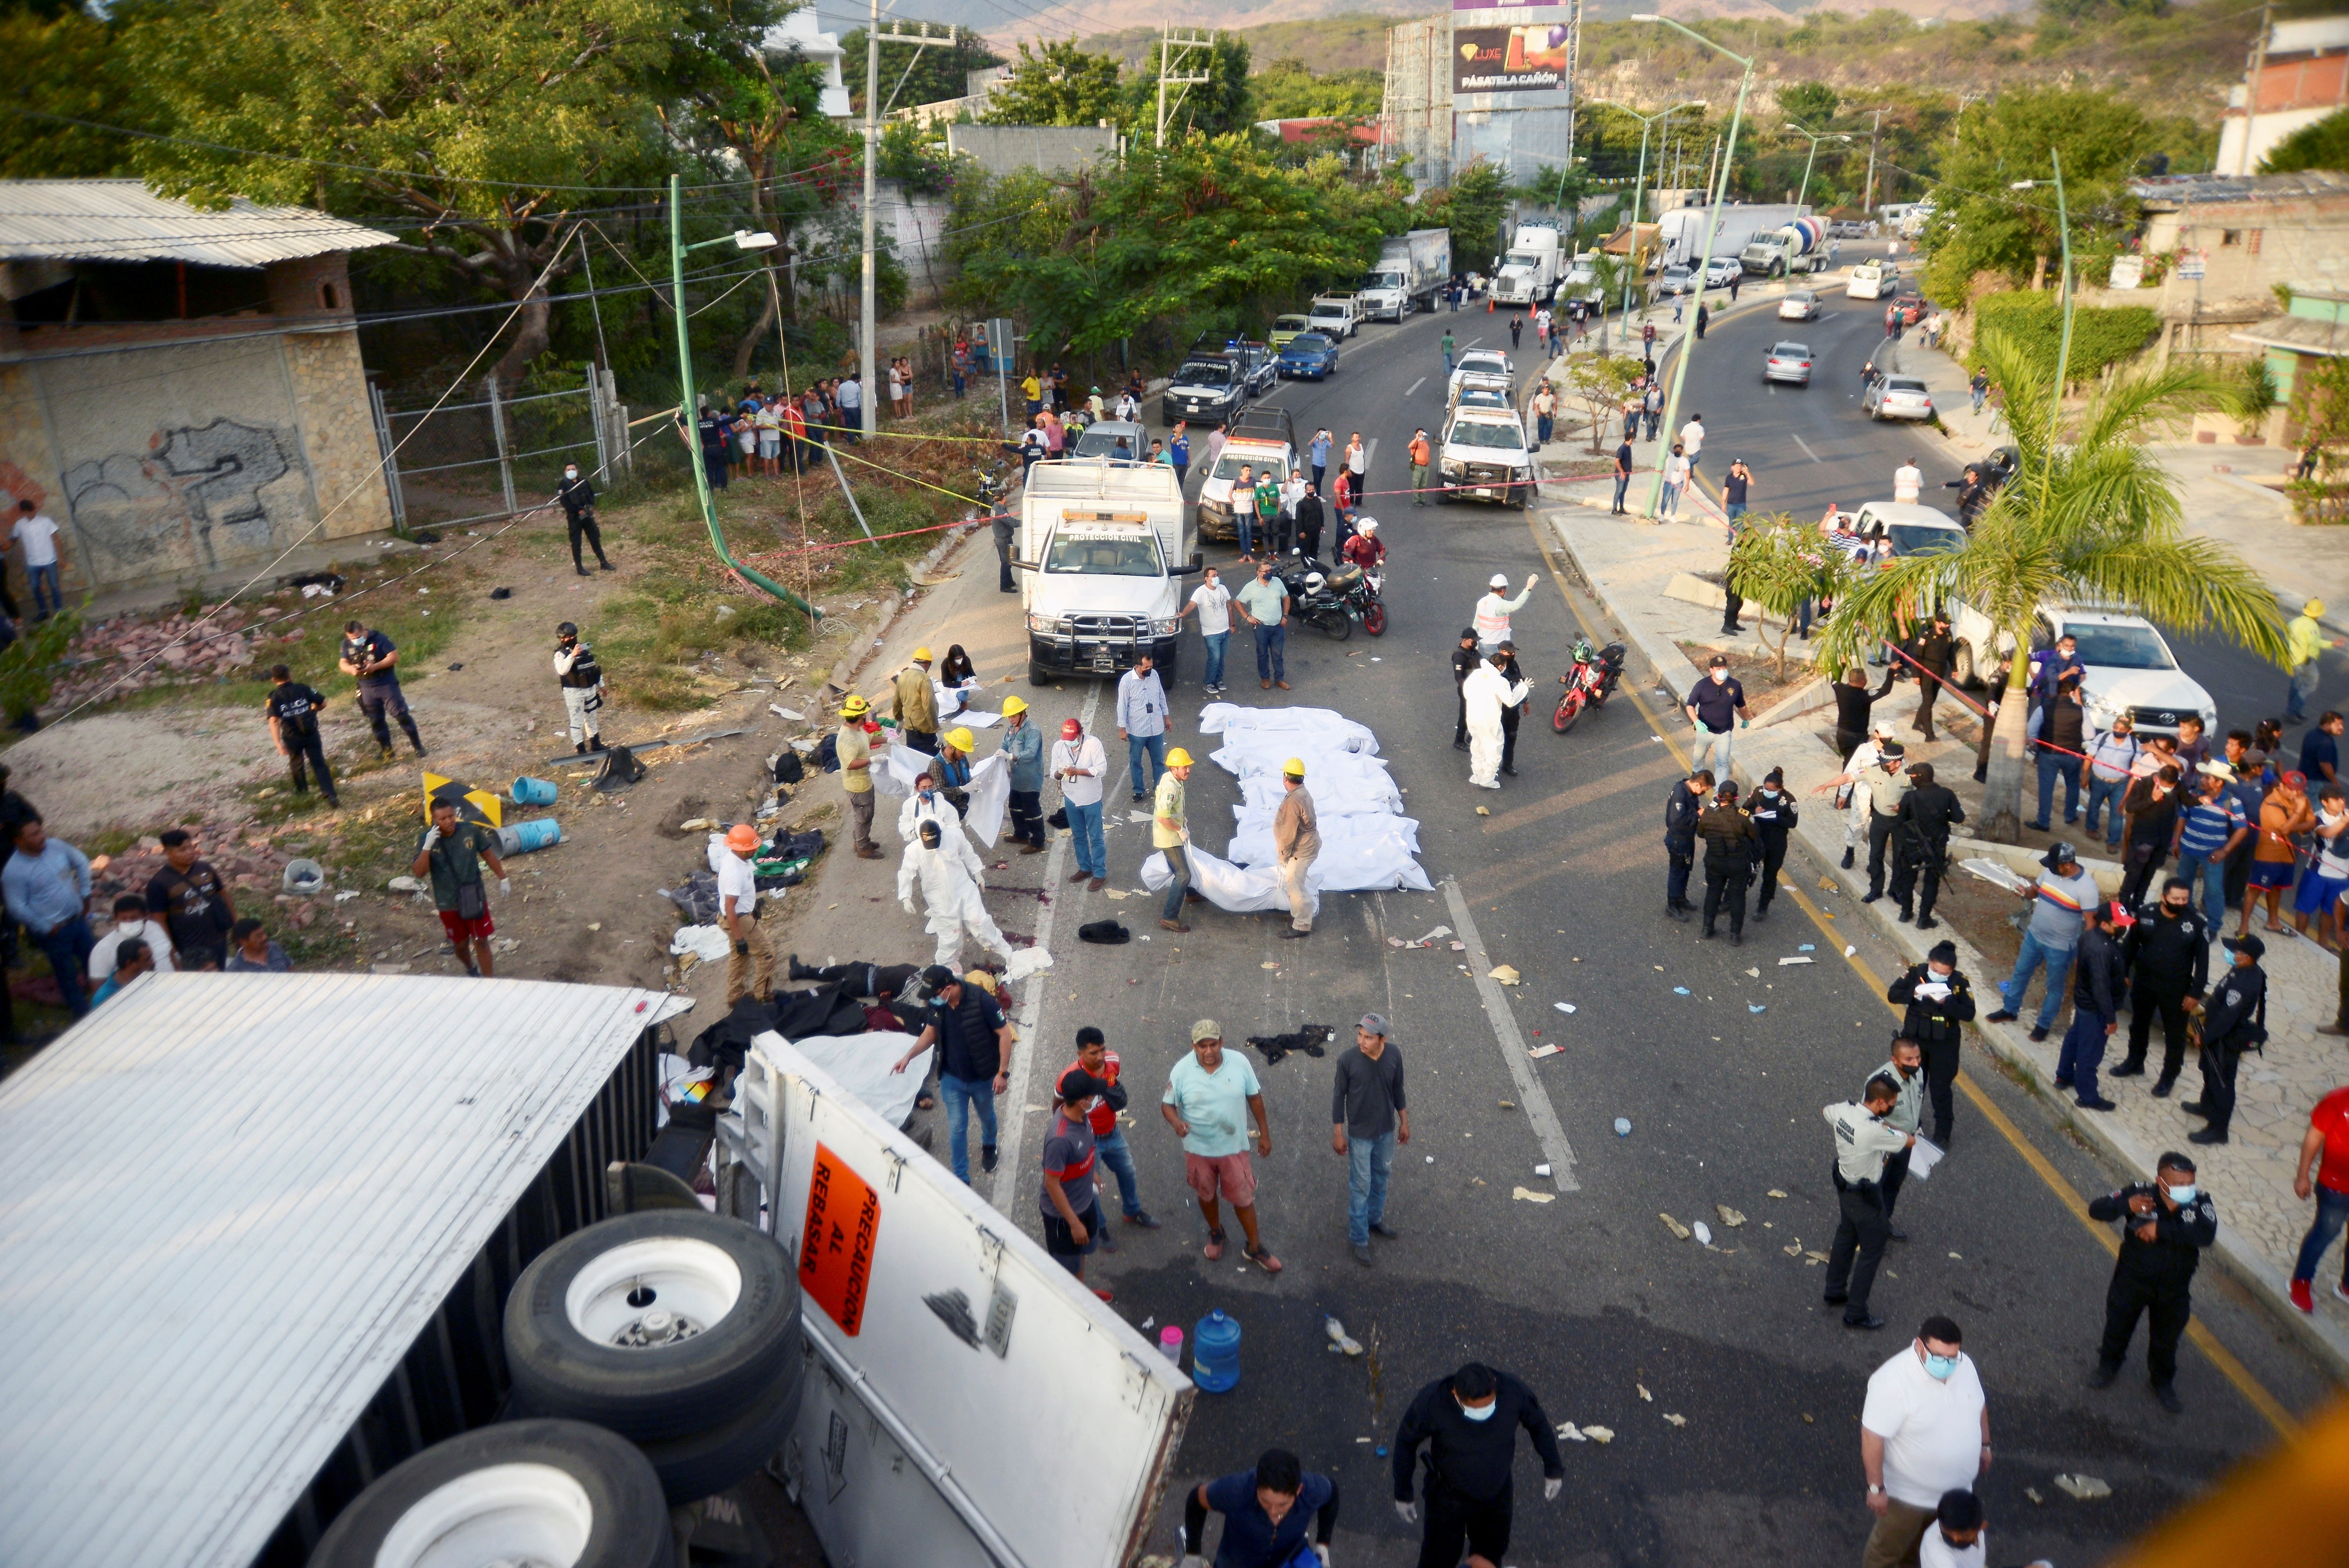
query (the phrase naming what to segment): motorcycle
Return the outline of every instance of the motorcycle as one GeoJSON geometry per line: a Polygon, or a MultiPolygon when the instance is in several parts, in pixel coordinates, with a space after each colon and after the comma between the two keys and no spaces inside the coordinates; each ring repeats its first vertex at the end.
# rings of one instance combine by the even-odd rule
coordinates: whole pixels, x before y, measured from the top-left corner
{"type": "Polygon", "coordinates": [[[1599,708],[1620,679],[1627,654],[1622,643],[1611,643],[1595,652],[1587,635],[1578,639],[1573,651],[1571,671],[1562,678],[1567,689],[1553,717],[1554,732],[1563,734],[1571,728],[1585,711],[1599,708]]]}
{"type": "Polygon", "coordinates": [[[1009,459],[999,459],[990,467],[983,465],[974,470],[978,483],[978,498],[980,503],[980,509],[967,513],[966,521],[973,521],[1001,513],[1003,501],[1011,488],[1009,459]]]}
{"type": "MultiPolygon", "coordinates": [[[[1316,559],[1294,556],[1287,558],[1276,573],[1288,592],[1292,617],[1300,624],[1313,627],[1333,640],[1350,639],[1356,617],[1339,586],[1331,571],[1316,559]]],[[[1359,569],[1350,565],[1342,570],[1359,578],[1359,569]]]]}
{"type": "Polygon", "coordinates": [[[1387,614],[1381,597],[1382,573],[1344,562],[1329,576],[1325,589],[1340,600],[1352,618],[1360,623],[1365,631],[1373,637],[1382,635],[1387,627],[1387,614]]]}

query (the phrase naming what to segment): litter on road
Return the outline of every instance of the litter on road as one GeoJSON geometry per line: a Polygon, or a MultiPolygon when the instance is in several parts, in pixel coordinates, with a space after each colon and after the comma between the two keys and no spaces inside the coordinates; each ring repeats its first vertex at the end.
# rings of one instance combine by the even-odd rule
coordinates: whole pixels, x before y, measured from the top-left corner
{"type": "Polygon", "coordinates": [[[1611,1429],[1602,1426],[1586,1426],[1581,1429],[1583,1436],[1591,1441],[1603,1445],[1610,1443],[1615,1434],[1611,1429]]]}
{"type": "Polygon", "coordinates": [[[1692,1233],[1689,1227],[1683,1224],[1668,1213],[1660,1213],[1659,1218],[1676,1239],[1685,1240],[1690,1238],[1692,1233]]]}
{"type": "Polygon", "coordinates": [[[2098,1478],[2084,1474],[2059,1474],[2054,1478],[2054,1484],[2060,1490],[2078,1501],[2092,1501],[2112,1496],[2112,1490],[2106,1482],[2098,1478]]]}
{"type": "Polygon", "coordinates": [[[1653,1395],[1641,1384],[1634,1384],[1639,1396],[1643,1402],[1653,1402],[1653,1395]]]}
{"type": "Polygon", "coordinates": [[[1661,1414],[1663,1419],[1678,1428],[1686,1427],[1686,1418],[1682,1414],[1666,1412],[1661,1414]]]}
{"type": "Polygon", "coordinates": [[[1361,1343],[1348,1335],[1341,1321],[1331,1315],[1325,1320],[1325,1331],[1335,1346],[1350,1357],[1361,1356],[1365,1349],[1361,1343]]]}
{"type": "Polygon", "coordinates": [[[1521,979],[1519,972],[1511,965],[1504,965],[1494,967],[1488,974],[1488,977],[1493,978],[1506,985],[1515,985],[1519,984],[1521,979]]]}
{"type": "Polygon", "coordinates": [[[1555,1008],[1564,1014],[1571,1015],[1578,1011],[1573,1004],[1559,1002],[1553,1005],[1555,1008]]]}
{"type": "Polygon", "coordinates": [[[1692,1228],[1695,1238],[1702,1245],[1708,1248],[1712,1246],[1712,1232],[1705,1222],[1700,1221],[1693,1223],[1692,1228]]]}
{"type": "Polygon", "coordinates": [[[1561,1053],[1563,1047],[1553,1043],[1531,1049],[1528,1054],[1532,1058],[1538,1059],[1561,1053]]]}
{"type": "Polygon", "coordinates": [[[1513,1191],[1513,1199],[1541,1204],[1546,1204],[1554,1201],[1557,1194],[1538,1192],[1522,1186],[1516,1186],[1513,1191]]]}
{"type": "Polygon", "coordinates": [[[1613,1122],[1613,1130],[1619,1137],[1629,1137],[1632,1130],[1632,1125],[1629,1119],[1619,1117],[1613,1122]]]}
{"type": "Polygon", "coordinates": [[[1812,965],[1816,962],[1813,958],[1802,955],[1782,956],[1777,962],[1779,966],[1801,965],[1812,965]]]}
{"type": "Polygon", "coordinates": [[[1747,1222],[1746,1216],[1740,1212],[1724,1204],[1716,1204],[1716,1212],[1724,1225],[1731,1228],[1740,1227],[1747,1222]]]}

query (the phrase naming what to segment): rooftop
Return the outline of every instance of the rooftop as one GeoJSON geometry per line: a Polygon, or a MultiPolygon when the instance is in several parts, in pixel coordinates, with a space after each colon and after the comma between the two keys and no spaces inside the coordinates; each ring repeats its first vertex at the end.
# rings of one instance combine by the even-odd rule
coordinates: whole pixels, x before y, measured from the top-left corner
{"type": "Polygon", "coordinates": [[[276,263],[394,244],[396,236],[305,208],[264,206],[233,197],[224,210],[210,211],[154,193],[137,179],[0,181],[0,261],[176,262],[215,267],[256,270],[276,263]]]}
{"type": "Polygon", "coordinates": [[[2202,173],[2150,177],[2131,182],[2130,191],[2143,201],[2173,209],[2191,205],[2261,201],[2284,201],[2349,197],[2349,174],[2319,170],[2292,173],[2241,176],[2202,173]]]}

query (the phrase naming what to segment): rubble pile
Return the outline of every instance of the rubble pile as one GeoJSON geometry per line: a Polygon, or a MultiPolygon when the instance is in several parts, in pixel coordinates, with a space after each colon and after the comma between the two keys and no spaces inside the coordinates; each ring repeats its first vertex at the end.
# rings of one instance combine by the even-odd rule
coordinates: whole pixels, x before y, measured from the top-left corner
{"type": "MultiPolygon", "coordinates": [[[[245,838],[214,829],[197,829],[199,858],[211,863],[226,884],[240,913],[260,916],[275,931],[282,923],[305,929],[322,913],[321,899],[290,895],[282,892],[285,867],[294,857],[265,839],[245,838]]],[[[93,929],[102,932],[109,926],[113,901],[125,892],[144,895],[151,880],[168,865],[159,840],[148,834],[131,850],[93,862],[93,929]]],[[[322,896],[331,904],[331,890],[322,896]]]]}
{"type": "Polygon", "coordinates": [[[74,701],[105,687],[119,696],[158,685],[212,678],[249,669],[255,658],[252,638],[242,629],[255,612],[233,605],[205,620],[179,612],[150,620],[124,616],[87,627],[75,640],[64,672],[56,683],[54,700],[74,701]]]}

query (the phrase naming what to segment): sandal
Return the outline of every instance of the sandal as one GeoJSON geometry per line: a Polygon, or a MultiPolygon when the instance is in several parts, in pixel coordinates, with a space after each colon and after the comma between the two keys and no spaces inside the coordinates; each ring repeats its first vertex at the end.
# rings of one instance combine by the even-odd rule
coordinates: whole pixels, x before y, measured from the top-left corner
{"type": "Polygon", "coordinates": [[[1221,1228],[1211,1230],[1209,1239],[1203,1248],[1203,1256],[1210,1262],[1220,1260],[1226,1240],[1226,1233],[1221,1228]]]}
{"type": "Polygon", "coordinates": [[[1244,1249],[1244,1256],[1255,1264],[1268,1274],[1278,1274],[1284,1266],[1280,1261],[1270,1253],[1268,1249],[1244,1249]]]}
{"type": "Polygon", "coordinates": [[[924,1095],[917,1098],[916,1104],[917,1109],[927,1110],[936,1109],[936,1102],[934,1098],[924,1095]]]}

